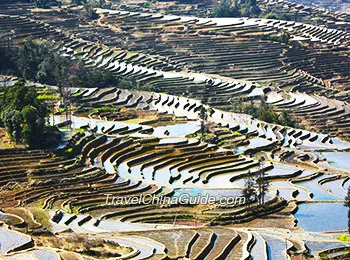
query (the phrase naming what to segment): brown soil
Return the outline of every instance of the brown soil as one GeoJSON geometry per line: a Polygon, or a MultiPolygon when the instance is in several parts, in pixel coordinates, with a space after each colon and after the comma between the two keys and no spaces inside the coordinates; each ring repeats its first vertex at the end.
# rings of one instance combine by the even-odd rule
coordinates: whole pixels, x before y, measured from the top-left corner
{"type": "Polygon", "coordinates": [[[282,210],[278,212],[265,216],[257,218],[251,221],[252,222],[238,224],[230,225],[230,227],[239,228],[281,228],[293,230],[297,230],[298,228],[294,226],[294,221],[295,219],[292,213],[296,206],[296,202],[290,202],[288,206],[282,210]]]}

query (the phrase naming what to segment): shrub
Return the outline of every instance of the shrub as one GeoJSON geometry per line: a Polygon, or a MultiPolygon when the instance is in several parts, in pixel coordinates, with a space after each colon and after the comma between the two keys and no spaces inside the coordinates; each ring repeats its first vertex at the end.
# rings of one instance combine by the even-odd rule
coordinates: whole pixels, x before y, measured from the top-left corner
{"type": "Polygon", "coordinates": [[[280,30],[282,31],[278,34],[274,34],[268,35],[270,34],[265,34],[260,36],[260,39],[265,40],[269,40],[286,44],[289,43],[290,37],[291,37],[289,33],[287,31],[283,30],[280,30]]]}
{"type": "Polygon", "coordinates": [[[51,228],[50,220],[50,216],[48,211],[42,209],[36,208],[32,208],[31,211],[35,220],[41,224],[46,228],[49,229],[51,228]]]}

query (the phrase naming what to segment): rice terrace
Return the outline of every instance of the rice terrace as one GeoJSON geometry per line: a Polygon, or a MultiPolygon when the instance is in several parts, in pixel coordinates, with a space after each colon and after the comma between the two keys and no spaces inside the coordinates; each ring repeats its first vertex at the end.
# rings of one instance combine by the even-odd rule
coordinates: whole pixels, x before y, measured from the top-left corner
{"type": "Polygon", "coordinates": [[[350,2],[345,0],[35,0],[0,0],[0,259],[51,260],[132,259],[253,260],[350,259],[350,2]]]}

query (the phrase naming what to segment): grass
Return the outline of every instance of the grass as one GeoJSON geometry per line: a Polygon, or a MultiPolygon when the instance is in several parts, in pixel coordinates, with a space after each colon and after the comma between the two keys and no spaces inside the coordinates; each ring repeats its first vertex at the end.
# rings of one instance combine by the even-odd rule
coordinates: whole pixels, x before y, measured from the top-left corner
{"type": "Polygon", "coordinates": [[[197,134],[193,133],[194,134],[190,134],[186,135],[186,138],[196,138],[197,136],[197,134]]]}
{"type": "Polygon", "coordinates": [[[100,112],[108,112],[117,111],[120,109],[118,108],[106,106],[103,107],[95,108],[93,109],[96,110],[100,112]]]}
{"type": "Polygon", "coordinates": [[[203,139],[208,139],[212,137],[210,134],[204,134],[203,138],[201,134],[193,133],[194,134],[190,134],[186,135],[186,138],[198,138],[196,137],[203,139]]]}
{"type": "Polygon", "coordinates": [[[73,148],[69,148],[65,150],[64,153],[68,153],[67,154],[72,152],[73,150],[73,148]]]}
{"type": "Polygon", "coordinates": [[[92,256],[97,257],[97,259],[112,257],[117,257],[128,254],[132,252],[132,248],[115,243],[96,238],[92,239],[76,234],[73,234],[68,237],[41,236],[34,237],[35,245],[40,246],[51,247],[78,253],[87,256],[92,256]]]}
{"type": "Polygon", "coordinates": [[[81,128],[77,128],[79,129],[75,129],[76,132],[82,134],[85,132],[85,129],[81,128]]]}
{"type": "Polygon", "coordinates": [[[49,99],[58,99],[60,98],[58,94],[40,94],[42,95],[38,95],[37,98],[38,100],[49,99]]]}
{"type": "Polygon", "coordinates": [[[35,200],[37,201],[33,202],[33,208],[37,208],[42,209],[45,203],[45,199],[38,199],[40,200],[35,200]]]}
{"type": "Polygon", "coordinates": [[[319,253],[319,256],[321,260],[336,259],[349,259],[349,250],[347,249],[340,249],[334,248],[336,249],[327,250],[324,252],[319,253]]]}
{"type": "Polygon", "coordinates": [[[130,119],[122,121],[123,123],[130,124],[140,124],[140,123],[149,121],[149,119],[133,118],[134,119],[130,119]]]}
{"type": "Polygon", "coordinates": [[[80,93],[76,93],[71,96],[75,97],[81,97],[82,95],[82,93],[78,92],[80,93]]]}
{"type": "Polygon", "coordinates": [[[346,234],[344,234],[340,235],[338,238],[337,236],[337,240],[339,240],[345,242],[350,242],[350,236],[346,234]]]}
{"type": "Polygon", "coordinates": [[[49,222],[50,218],[49,212],[39,208],[32,208],[30,209],[33,215],[34,219],[45,227],[50,230],[51,226],[50,221],[49,222]]]}

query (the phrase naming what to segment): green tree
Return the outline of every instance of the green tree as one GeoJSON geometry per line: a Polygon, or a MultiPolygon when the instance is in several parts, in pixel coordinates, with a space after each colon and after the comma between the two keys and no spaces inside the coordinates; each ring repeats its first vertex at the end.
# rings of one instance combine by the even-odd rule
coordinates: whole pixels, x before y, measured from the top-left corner
{"type": "Polygon", "coordinates": [[[32,106],[28,105],[28,106],[24,107],[22,111],[22,115],[25,123],[22,132],[24,142],[30,146],[30,147],[34,147],[36,145],[41,143],[41,139],[45,132],[45,119],[41,117],[39,112],[38,109],[32,106]]]}
{"type": "Polygon", "coordinates": [[[23,121],[23,119],[22,115],[19,111],[15,110],[6,109],[3,113],[3,122],[7,132],[8,132],[11,138],[15,140],[15,141],[17,145],[20,141],[22,137],[22,129],[21,125],[23,121]]]}
{"type": "Polygon", "coordinates": [[[88,0],[88,2],[87,0],[88,4],[95,8],[104,8],[106,3],[105,0],[88,0]]]}
{"type": "Polygon", "coordinates": [[[40,60],[42,56],[41,50],[38,48],[32,38],[28,38],[24,40],[23,46],[19,51],[18,55],[14,58],[19,72],[24,79],[31,79],[35,78],[35,75],[37,70],[40,63],[40,60]]]}
{"type": "Polygon", "coordinates": [[[279,120],[281,125],[283,125],[292,127],[296,127],[297,125],[296,123],[288,113],[285,109],[280,115],[280,119],[279,120]]]}
{"type": "Polygon", "coordinates": [[[254,117],[259,117],[258,109],[254,104],[252,100],[250,103],[250,104],[243,106],[243,110],[242,112],[253,116],[254,117]]]}
{"type": "Polygon", "coordinates": [[[81,12],[81,16],[86,19],[90,20],[94,20],[98,18],[99,17],[95,10],[94,11],[94,7],[90,4],[85,4],[81,12]]]}
{"type": "Polygon", "coordinates": [[[263,121],[270,123],[277,123],[279,122],[278,115],[276,112],[269,108],[267,109],[262,108],[264,107],[260,107],[258,114],[259,112],[258,118],[263,121]]]}

